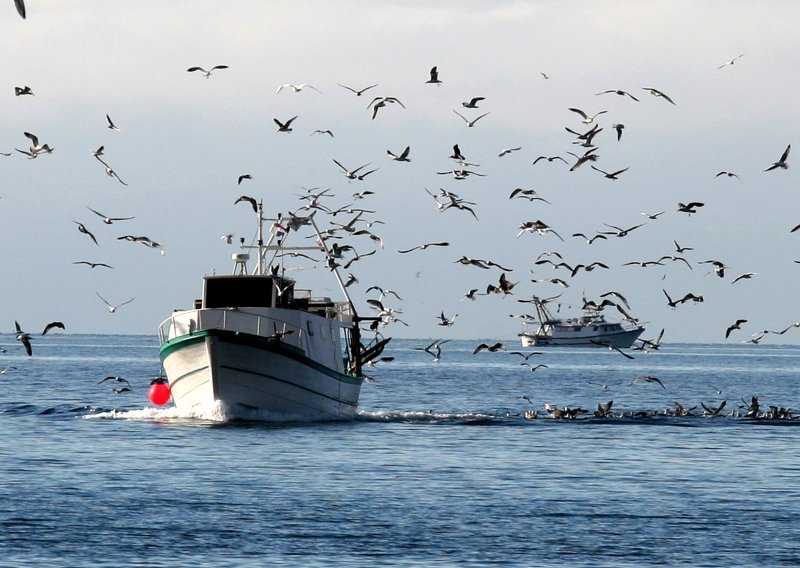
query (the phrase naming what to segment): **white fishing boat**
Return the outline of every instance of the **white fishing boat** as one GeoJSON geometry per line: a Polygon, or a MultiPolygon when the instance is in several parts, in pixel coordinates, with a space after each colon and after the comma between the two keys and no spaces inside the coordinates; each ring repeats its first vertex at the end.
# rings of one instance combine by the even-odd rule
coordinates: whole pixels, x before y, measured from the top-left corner
{"type": "Polygon", "coordinates": [[[284,259],[312,250],[329,258],[328,250],[312,217],[277,218],[273,224],[268,242],[264,242],[264,218],[260,204],[258,210],[258,245],[240,247],[257,251],[255,270],[248,272],[249,253],[233,253],[233,274],[204,276],[202,298],[195,300],[193,309],[177,310],[159,326],[160,356],[175,407],[189,412],[222,402],[226,408],[258,410],[260,418],[268,420],[347,420],[356,415],[363,375],[361,366],[380,354],[388,338],[366,348],[361,345],[359,322],[373,318],[359,318],[335,265],[331,268],[345,299],[337,302],[328,297],[313,297],[310,291],[297,288],[294,280],[286,276],[282,266],[284,259]],[[316,233],[316,246],[286,246],[286,238],[302,227],[311,227],[316,233]]]}
{"type": "Polygon", "coordinates": [[[536,309],[536,318],[531,318],[524,322],[524,329],[518,335],[523,346],[569,346],[630,348],[645,328],[632,321],[618,322],[607,321],[601,310],[594,308],[586,308],[582,316],[566,319],[553,317],[546,307],[546,301],[534,296],[533,303],[536,309]],[[536,326],[535,330],[531,330],[532,325],[536,326]]]}

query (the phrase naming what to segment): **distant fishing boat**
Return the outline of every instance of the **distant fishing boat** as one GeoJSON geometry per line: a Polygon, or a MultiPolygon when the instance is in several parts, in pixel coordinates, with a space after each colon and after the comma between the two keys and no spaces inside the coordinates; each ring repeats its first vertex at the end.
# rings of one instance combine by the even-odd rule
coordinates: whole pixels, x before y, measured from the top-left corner
{"type": "Polygon", "coordinates": [[[565,319],[553,317],[546,307],[546,301],[534,296],[533,301],[536,311],[536,318],[525,321],[523,331],[518,334],[523,346],[565,346],[630,348],[646,328],[631,322],[622,323],[607,321],[601,311],[595,308],[586,308],[582,316],[565,319]],[[538,326],[533,331],[528,328],[532,325],[538,326]]]}
{"type": "Polygon", "coordinates": [[[264,216],[258,205],[258,245],[241,247],[256,250],[258,255],[254,272],[248,275],[249,253],[233,253],[234,270],[232,275],[204,276],[202,298],[197,300],[193,309],[176,311],[159,326],[160,356],[174,404],[179,410],[190,410],[219,401],[228,406],[257,410],[276,420],[347,420],[355,416],[363,380],[362,366],[380,354],[389,339],[385,339],[366,348],[361,344],[359,322],[376,318],[359,318],[335,267],[331,268],[345,297],[345,301],[335,301],[328,297],[313,297],[310,291],[296,288],[295,281],[283,275],[281,258],[301,250],[313,250],[329,258],[328,250],[312,216],[274,219],[269,241],[264,245],[264,216]],[[285,241],[288,234],[308,225],[316,232],[317,246],[286,247],[285,241]]]}

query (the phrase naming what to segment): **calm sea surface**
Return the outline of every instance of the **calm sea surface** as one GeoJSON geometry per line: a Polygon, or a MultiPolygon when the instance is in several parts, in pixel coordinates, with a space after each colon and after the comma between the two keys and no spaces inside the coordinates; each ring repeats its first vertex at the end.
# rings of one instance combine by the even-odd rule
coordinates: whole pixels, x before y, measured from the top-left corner
{"type": "Polygon", "coordinates": [[[149,378],[160,373],[155,336],[50,335],[34,339],[34,357],[26,357],[12,335],[0,336],[0,369],[15,366],[0,377],[0,564],[35,566],[485,566],[799,565],[800,551],[800,420],[753,420],[727,415],[757,394],[762,406],[800,407],[800,347],[768,345],[669,345],[630,360],[604,349],[548,349],[528,361],[548,365],[533,372],[521,365],[522,357],[505,352],[472,354],[479,341],[452,341],[444,344],[441,363],[418,349],[431,341],[393,340],[384,354],[396,357],[367,371],[376,378],[362,388],[359,420],[332,424],[268,424],[258,416],[226,417],[213,408],[201,417],[180,416],[170,407],[154,408],[146,396],[149,378]],[[548,419],[543,404],[594,409],[612,399],[615,418],[599,420],[590,413],[573,420],[548,419]],[[113,383],[97,384],[105,375],[124,375],[133,385],[133,392],[115,394],[113,383]],[[677,400],[696,416],[631,416],[672,409],[677,400]],[[700,403],[715,407],[727,400],[723,416],[703,418],[700,403]],[[655,383],[631,384],[641,373],[659,377],[667,389],[655,383]],[[536,409],[540,417],[526,420],[523,412],[536,409]]]}

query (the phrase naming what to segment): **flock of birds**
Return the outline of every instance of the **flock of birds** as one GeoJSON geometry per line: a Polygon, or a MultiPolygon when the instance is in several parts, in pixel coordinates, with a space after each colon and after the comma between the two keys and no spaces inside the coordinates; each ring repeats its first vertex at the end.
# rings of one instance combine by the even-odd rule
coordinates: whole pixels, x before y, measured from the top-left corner
{"type": "MultiPolygon", "coordinates": [[[[328,268],[349,271],[343,281],[348,288],[360,282],[351,266],[386,246],[377,228],[384,222],[370,216],[377,212],[366,205],[376,191],[364,188],[349,194],[344,203],[336,204],[332,187],[305,189],[295,210],[276,219],[275,226],[287,231],[302,224],[303,218],[329,219],[323,235],[328,253],[323,264],[328,268]],[[375,248],[367,253],[358,243],[363,238],[375,248]]],[[[570,173],[587,166],[605,179],[615,182],[631,168],[599,168],[599,142],[608,110],[590,112],[573,106],[565,108],[582,124],[563,127],[571,136],[570,151],[531,157],[532,167],[561,163],[570,173]]],[[[588,244],[624,238],[664,215],[667,211],[641,212],[646,221],[627,225],[605,223],[598,231],[563,234],[540,219],[522,221],[517,228],[517,238],[552,236],[562,242],[577,238],[588,244]]],[[[531,279],[536,284],[569,288],[573,278],[583,273],[610,270],[609,263],[600,260],[575,263],[566,261],[559,251],[544,251],[534,260],[531,269],[553,271],[548,277],[531,279]]],[[[500,270],[499,276],[463,292],[459,302],[473,302],[482,296],[511,296],[520,282],[511,280],[512,268],[490,259],[462,255],[452,262],[484,271],[500,270]]],[[[692,260],[688,253],[694,249],[674,242],[674,249],[652,258],[626,262],[622,266],[665,267],[678,262],[689,269],[699,265],[709,265],[709,274],[726,279],[727,263],[718,259],[692,260]]],[[[390,304],[401,299],[397,292],[373,285],[365,291],[379,293],[365,301],[376,317],[370,328],[378,341],[384,327],[392,324],[409,325],[402,319],[403,309],[390,304]]],[[[441,214],[465,213],[477,221],[481,212],[478,204],[449,189],[425,189],[431,205],[441,214]]],[[[584,297],[580,308],[598,312],[614,308],[623,319],[638,323],[623,293],[611,289],[592,299],[584,297]]],[[[434,172],[456,182],[488,175],[455,144],[447,157],[453,168],[434,172]]],[[[481,111],[488,97],[469,95],[452,112],[470,129],[482,127],[492,111],[481,111]]],[[[368,183],[380,169],[368,161],[355,166],[333,156],[329,160],[348,184],[368,183]]],[[[385,113],[408,108],[405,103],[395,96],[374,96],[364,107],[368,121],[377,121],[385,113]]],[[[532,372],[548,369],[548,365],[529,360],[539,352],[509,351],[503,343],[479,344],[472,353],[504,351],[520,359],[520,365],[532,372]]],[[[41,159],[55,150],[36,134],[25,131],[28,147],[15,150],[30,160],[41,159]]],[[[516,187],[506,197],[515,204],[550,204],[549,200],[531,188],[516,187]]],[[[678,294],[664,287],[661,291],[669,308],[675,309],[686,303],[703,303],[704,295],[693,292],[678,294]]],[[[418,254],[429,249],[451,247],[450,241],[428,241],[396,249],[397,254],[418,254]]],[[[296,136],[298,114],[272,118],[278,134],[296,136]]],[[[128,185],[104,158],[105,146],[100,146],[90,154],[99,163],[108,177],[121,185],[128,185]]],[[[296,95],[305,91],[323,92],[310,83],[278,84],[274,94],[296,95]]],[[[126,233],[116,240],[138,243],[166,254],[163,245],[147,236],[126,233]]],[[[392,162],[407,163],[413,161],[411,144],[385,151],[392,162]]],[[[745,341],[756,345],[768,334],[784,334],[800,326],[799,321],[773,330],[762,329],[745,341]]],[[[430,354],[433,362],[441,362],[446,339],[438,339],[416,349],[430,354]]],[[[209,80],[230,67],[219,64],[208,67],[192,66],[185,70],[209,80]]],[[[791,144],[775,160],[763,168],[763,173],[789,169],[791,144]]],[[[87,205],[87,210],[106,225],[133,221],[134,216],[111,216],[87,205]]],[[[337,83],[338,87],[365,101],[380,83],[358,87],[337,83]]],[[[606,89],[592,94],[601,97],[613,94],[633,103],[642,103],[635,93],[619,89],[606,89]]],[[[442,311],[430,316],[445,329],[456,325],[459,314],[442,311]]],[[[641,339],[632,350],[658,350],[664,335],[663,329],[655,339],[641,339]]],[[[558,418],[574,418],[587,410],[548,407],[548,415],[558,418]]],[[[15,336],[28,355],[32,355],[31,335],[15,323],[15,336]]],[[[669,105],[678,106],[673,97],[654,87],[642,87],[642,91],[669,105]]],[[[86,221],[73,220],[77,230],[99,248],[100,242],[86,221]]],[[[676,212],[693,216],[706,205],[702,202],[677,203],[676,212]]],[[[441,87],[445,84],[436,65],[419,84],[441,87]]],[[[245,205],[257,212],[259,199],[244,193],[232,201],[234,206],[245,205]]],[[[737,318],[723,331],[726,339],[743,328],[749,319],[737,318]]],[[[626,125],[616,121],[610,125],[615,143],[622,144],[626,125]]],[[[112,304],[98,291],[94,292],[112,314],[135,298],[112,304]]],[[[94,260],[77,260],[73,264],[112,270],[111,264],[94,260]]],[[[499,148],[498,160],[522,152],[522,145],[499,148]]],[[[16,97],[34,96],[34,89],[26,84],[13,87],[16,97]]],[[[730,277],[731,285],[755,277],[758,273],[750,271],[730,277]]],[[[539,301],[558,303],[562,294],[536,294],[539,301]]],[[[332,129],[316,128],[309,135],[335,138],[332,129]]],[[[236,188],[253,180],[254,176],[245,172],[236,177],[236,188]]],[[[666,389],[658,378],[642,374],[632,382],[653,382],[666,389]]],[[[121,130],[107,113],[104,126],[115,133],[121,130]]],[[[760,413],[755,397],[745,413],[757,417],[760,413]]],[[[595,415],[611,416],[611,401],[598,409],[595,415]]],[[[712,176],[739,179],[735,172],[723,170],[712,176]]],[[[23,0],[14,0],[20,16],[26,17],[23,0]]],[[[287,251],[280,259],[296,259],[305,255],[287,251]]],[[[128,383],[122,378],[108,376],[100,382],[128,383]]],[[[523,313],[509,316],[531,322],[533,316],[523,313]]],[[[65,329],[62,322],[51,322],[42,334],[55,327],[65,329]]],[[[731,66],[745,54],[741,54],[716,69],[731,66]]],[[[228,244],[233,244],[233,232],[220,237],[228,244]]],[[[115,392],[130,392],[130,383],[117,388],[115,392]]],[[[633,354],[617,349],[624,357],[633,358],[633,354]]],[[[542,81],[550,80],[549,75],[542,73],[542,81]]],[[[723,409],[718,407],[711,415],[718,415],[723,409]]],[[[788,232],[800,231],[799,224],[788,232]]]]}

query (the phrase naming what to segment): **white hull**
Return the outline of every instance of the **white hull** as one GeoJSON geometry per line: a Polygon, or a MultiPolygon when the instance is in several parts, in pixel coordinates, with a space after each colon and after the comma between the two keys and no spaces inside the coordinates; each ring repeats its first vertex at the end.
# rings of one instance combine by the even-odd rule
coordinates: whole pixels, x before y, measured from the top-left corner
{"type": "MultiPolygon", "coordinates": [[[[176,335],[161,345],[161,359],[170,387],[175,408],[189,412],[221,402],[225,407],[258,410],[259,416],[276,421],[301,420],[346,420],[354,418],[356,414],[362,379],[345,373],[340,351],[332,347],[333,331],[330,320],[303,314],[313,324],[327,326],[326,333],[305,334],[300,332],[308,326],[297,326],[298,332],[280,338],[233,330],[230,325],[212,329],[207,328],[176,335]],[[318,356],[313,359],[307,355],[310,351],[318,356]],[[327,357],[321,357],[320,351],[329,352],[327,357]]],[[[191,316],[202,321],[205,310],[174,315],[172,327],[191,316]]],[[[273,325],[261,325],[265,330],[273,330],[273,325]]],[[[231,319],[242,316],[229,313],[231,319]]]]}
{"type": "Polygon", "coordinates": [[[521,332],[519,336],[523,347],[546,346],[570,346],[593,347],[605,347],[610,346],[620,348],[630,348],[644,330],[642,327],[629,330],[625,330],[614,333],[602,334],[582,333],[568,333],[538,334],[530,332],[521,332]]]}

